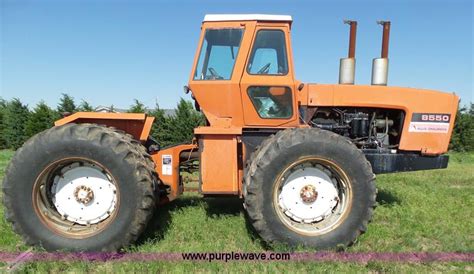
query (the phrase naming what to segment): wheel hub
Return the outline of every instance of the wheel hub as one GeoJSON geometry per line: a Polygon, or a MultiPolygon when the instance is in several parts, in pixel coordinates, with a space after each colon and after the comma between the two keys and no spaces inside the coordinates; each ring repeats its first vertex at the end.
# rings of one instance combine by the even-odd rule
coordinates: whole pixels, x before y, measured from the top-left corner
{"type": "Polygon", "coordinates": [[[318,193],[313,185],[307,185],[303,187],[300,192],[300,196],[303,202],[308,203],[312,203],[317,200],[318,193]]]}
{"type": "Polygon", "coordinates": [[[339,200],[338,195],[337,183],[335,179],[330,177],[327,173],[320,169],[315,167],[305,167],[296,170],[289,175],[285,181],[279,196],[279,205],[285,214],[294,221],[301,223],[311,223],[320,221],[332,214],[332,210],[337,206],[339,200]]]}
{"type": "Polygon", "coordinates": [[[85,205],[89,203],[94,197],[94,193],[91,188],[88,187],[84,185],[80,185],[82,186],[79,186],[75,189],[74,194],[76,201],[85,205]]]}
{"type": "Polygon", "coordinates": [[[51,187],[52,201],[58,212],[63,218],[73,222],[85,225],[97,223],[109,217],[116,208],[117,199],[116,188],[110,176],[94,165],[87,165],[76,162],[61,169],[59,174],[55,176],[51,187]]]}

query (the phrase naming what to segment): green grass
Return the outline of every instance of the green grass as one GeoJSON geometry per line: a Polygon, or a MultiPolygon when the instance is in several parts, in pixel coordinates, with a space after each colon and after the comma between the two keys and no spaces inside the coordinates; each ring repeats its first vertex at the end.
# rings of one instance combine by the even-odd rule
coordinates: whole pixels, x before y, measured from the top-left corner
{"type": "MultiPolygon", "coordinates": [[[[377,176],[378,206],[373,219],[368,228],[368,232],[361,236],[355,244],[346,250],[350,252],[474,252],[474,246],[474,154],[451,154],[449,169],[377,176]]],[[[201,198],[198,194],[189,193],[172,203],[160,208],[150,228],[134,247],[129,248],[129,252],[258,252],[265,251],[265,245],[246,223],[240,199],[227,198],[201,198]]],[[[426,263],[422,264],[370,262],[366,264],[350,263],[286,262],[229,262],[161,262],[147,263],[141,262],[109,262],[105,263],[73,262],[27,263],[21,266],[21,270],[47,272],[65,271],[78,272],[115,272],[142,271],[146,272],[169,271],[187,272],[191,271],[278,272],[310,271],[347,272],[419,272],[474,271],[473,263],[426,263]]],[[[15,251],[28,249],[17,235],[11,231],[10,225],[3,219],[4,209],[0,206],[0,251],[15,251]]],[[[13,153],[9,151],[0,151],[0,179],[6,166],[13,153]]]]}

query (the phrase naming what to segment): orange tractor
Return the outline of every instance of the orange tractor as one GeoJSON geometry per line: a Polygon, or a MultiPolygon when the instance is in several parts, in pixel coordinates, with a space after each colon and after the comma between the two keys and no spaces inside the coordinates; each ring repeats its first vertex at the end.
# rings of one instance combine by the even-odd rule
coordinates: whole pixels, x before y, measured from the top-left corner
{"type": "Polygon", "coordinates": [[[42,246],[47,250],[115,250],[133,243],[144,229],[156,208],[179,197],[184,192],[181,171],[198,162],[200,193],[205,196],[240,196],[243,200],[248,220],[265,241],[327,249],[340,245],[347,246],[366,230],[376,202],[375,174],[446,168],[448,161],[447,151],[459,100],[456,95],[428,90],[387,86],[389,22],[379,22],[384,26],[382,56],[373,60],[372,85],[354,85],[356,21],[347,21],[351,28],[349,57],[341,59],[339,84],[308,84],[295,80],[290,33],[292,21],[291,16],[269,15],[207,15],[202,25],[199,45],[185,92],[192,94],[196,107],[206,116],[206,125],[195,129],[193,143],[161,148],[149,135],[154,119],[144,114],[98,113],[76,113],[57,121],[55,126],[31,138],[16,153],[7,169],[3,184],[6,217],[28,244],[42,246]]]}

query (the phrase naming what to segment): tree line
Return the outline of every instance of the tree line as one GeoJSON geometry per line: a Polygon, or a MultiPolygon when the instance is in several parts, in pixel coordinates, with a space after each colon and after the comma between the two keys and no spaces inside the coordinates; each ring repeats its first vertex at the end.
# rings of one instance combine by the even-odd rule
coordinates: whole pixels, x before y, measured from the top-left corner
{"type": "MultiPolygon", "coordinates": [[[[49,107],[45,102],[41,101],[31,110],[17,98],[7,101],[0,98],[0,149],[17,149],[28,139],[32,136],[40,132],[53,126],[55,120],[60,119],[64,113],[73,113],[79,111],[94,111],[93,106],[84,100],[77,104],[72,96],[66,94],[62,94],[59,103],[55,109],[49,107]]],[[[145,113],[156,118],[151,131],[151,136],[157,140],[162,147],[174,144],[186,142],[190,142],[193,137],[193,129],[198,126],[204,124],[205,118],[201,113],[195,110],[191,102],[181,99],[177,105],[173,115],[166,115],[164,111],[157,105],[152,109],[147,109],[143,103],[138,100],[134,101],[127,111],[131,113],[145,113]]],[[[450,149],[456,151],[474,151],[474,105],[472,102],[469,106],[459,108],[455,122],[455,125],[450,145],[450,149]]],[[[111,105],[110,110],[115,109],[111,105]]]]}
{"type": "Polygon", "coordinates": [[[474,103],[470,103],[469,106],[460,107],[457,113],[451,141],[449,146],[451,150],[463,152],[470,151],[474,151],[474,103]]]}
{"type": "MultiPolygon", "coordinates": [[[[0,98],[0,149],[17,149],[27,140],[34,135],[53,126],[55,121],[67,114],[71,114],[79,111],[88,112],[94,111],[94,107],[86,101],[81,101],[78,105],[75,101],[74,98],[67,94],[62,94],[59,103],[55,109],[50,107],[43,101],[39,102],[32,110],[17,98],[7,101],[0,98]]],[[[152,109],[147,109],[143,103],[138,100],[134,101],[127,111],[130,113],[146,113],[151,116],[156,117],[150,134],[159,142],[162,147],[174,144],[186,142],[190,142],[193,137],[193,129],[198,126],[204,124],[204,116],[199,112],[195,110],[191,102],[181,99],[177,105],[173,115],[166,115],[164,110],[157,105],[152,109]]],[[[111,106],[109,110],[113,111],[115,107],[111,106]]]]}

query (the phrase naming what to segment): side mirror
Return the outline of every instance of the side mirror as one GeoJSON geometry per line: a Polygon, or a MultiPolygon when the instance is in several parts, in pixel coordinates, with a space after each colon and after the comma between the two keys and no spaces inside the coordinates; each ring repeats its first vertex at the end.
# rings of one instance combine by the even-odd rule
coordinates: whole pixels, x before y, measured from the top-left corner
{"type": "Polygon", "coordinates": [[[185,94],[188,94],[190,92],[190,88],[189,87],[185,85],[183,88],[185,94]]]}
{"type": "Polygon", "coordinates": [[[304,83],[300,83],[297,88],[299,92],[300,91],[304,88],[304,83]]]}

